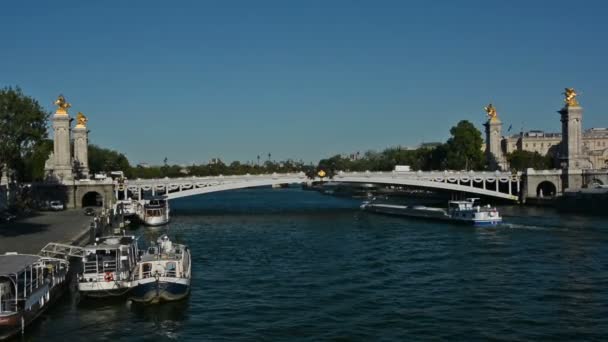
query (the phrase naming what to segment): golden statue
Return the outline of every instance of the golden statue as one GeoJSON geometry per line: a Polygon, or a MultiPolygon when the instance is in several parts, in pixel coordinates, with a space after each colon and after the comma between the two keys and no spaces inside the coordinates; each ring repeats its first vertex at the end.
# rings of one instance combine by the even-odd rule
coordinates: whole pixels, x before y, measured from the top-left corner
{"type": "Polygon", "coordinates": [[[566,106],[579,106],[579,104],[576,98],[577,94],[578,95],[574,89],[575,88],[565,88],[565,92],[562,94],[566,95],[564,100],[566,104],[566,106]]]}
{"type": "Polygon", "coordinates": [[[484,107],[484,109],[486,112],[489,119],[489,120],[493,120],[497,119],[497,112],[495,107],[490,103],[488,106],[484,107]]]}
{"type": "Polygon", "coordinates": [[[54,103],[58,108],[57,107],[56,113],[59,114],[67,114],[67,110],[71,107],[71,104],[67,102],[64,96],[63,95],[59,95],[57,99],[54,103]]]}
{"type": "Polygon", "coordinates": [[[81,112],[78,112],[77,115],[77,126],[85,127],[88,120],[86,116],[81,112]]]}

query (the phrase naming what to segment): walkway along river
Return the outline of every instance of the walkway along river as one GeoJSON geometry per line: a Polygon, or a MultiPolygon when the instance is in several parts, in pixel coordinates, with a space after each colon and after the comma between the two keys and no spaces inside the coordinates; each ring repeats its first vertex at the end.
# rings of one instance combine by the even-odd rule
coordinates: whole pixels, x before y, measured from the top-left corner
{"type": "MultiPolygon", "coordinates": [[[[507,339],[538,340],[600,340],[608,334],[608,218],[563,215],[551,209],[500,207],[507,225],[495,228],[480,228],[369,214],[358,210],[359,201],[331,197],[295,189],[248,189],[181,199],[172,202],[173,216],[168,233],[191,247],[194,267],[191,296],[185,301],[157,306],[143,306],[125,302],[78,302],[78,295],[67,296],[38,323],[30,328],[27,338],[49,341],[82,340],[142,341],[152,339],[188,341],[213,340],[377,340],[437,339],[466,340],[507,339]]],[[[156,238],[164,229],[139,227],[133,232],[148,241],[156,238]]]]}

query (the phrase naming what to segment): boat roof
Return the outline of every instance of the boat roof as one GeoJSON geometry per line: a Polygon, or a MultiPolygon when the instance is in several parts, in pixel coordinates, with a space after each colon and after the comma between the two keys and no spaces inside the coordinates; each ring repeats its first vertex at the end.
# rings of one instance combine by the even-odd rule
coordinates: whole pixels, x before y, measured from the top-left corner
{"type": "Polygon", "coordinates": [[[5,254],[0,256],[0,276],[13,274],[21,272],[22,270],[40,260],[41,256],[22,254],[5,254]]]}
{"type": "Polygon", "coordinates": [[[106,236],[100,237],[95,239],[95,245],[91,245],[85,246],[90,249],[109,248],[107,247],[113,248],[117,248],[123,245],[130,245],[137,239],[133,236],[106,236]]]}

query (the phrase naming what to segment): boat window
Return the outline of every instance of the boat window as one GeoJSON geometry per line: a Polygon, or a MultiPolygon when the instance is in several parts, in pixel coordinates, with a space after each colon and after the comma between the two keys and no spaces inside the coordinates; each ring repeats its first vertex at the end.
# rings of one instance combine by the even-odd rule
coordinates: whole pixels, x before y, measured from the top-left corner
{"type": "Polygon", "coordinates": [[[171,276],[175,277],[176,275],[176,266],[175,262],[167,262],[166,265],[166,276],[171,276]]]}
{"type": "Polygon", "coordinates": [[[144,263],[142,266],[142,278],[146,278],[150,277],[150,273],[152,269],[152,264],[150,263],[144,263]]]}

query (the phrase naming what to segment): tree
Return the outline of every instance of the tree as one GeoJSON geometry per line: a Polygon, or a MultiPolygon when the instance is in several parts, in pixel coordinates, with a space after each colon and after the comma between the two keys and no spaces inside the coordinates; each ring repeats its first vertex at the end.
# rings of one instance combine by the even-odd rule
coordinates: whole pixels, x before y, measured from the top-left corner
{"type": "Polygon", "coordinates": [[[88,146],[89,168],[91,173],[118,171],[123,171],[128,178],[130,178],[131,167],[127,158],[123,154],[109,149],[103,148],[91,144],[88,146]]]}
{"type": "Polygon", "coordinates": [[[531,168],[539,170],[546,169],[551,169],[553,161],[550,155],[543,156],[537,152],[533,152],[520,150],[515,151],[507,155],[507,160],[509,163],[511,169],[517,171],[523,171],[528,168],[531,168]]]}
{"type": "MultiPolygon", "coordinates": [[[[47,136],[47,130],[46,126],[49,115],[36,100],[23,94],[20,88],[14,88],[8,87],[0,90],[0,165],[7,164],[9,168],[19,169],[24,163],[24,157],[33,153],[37,146],[42,143],[47,136]]],[[[23,174],[18,174],[18,178],[23,179],[23,174]]]]}
{"type": "Polygon", "coordinates": [[[21,164],[17,166],[18,174],[21,174],[20,180],[25,182],[42,181],[44,180],[44,170],[45,164],[50,154],[53,150],[53,140],[46,139],[43,140],[35,146],[32,152],[25,155],[21,164]]]}
{"type": "Polygon", "coordinates": [[[483,142],[481,133],[470,121],[462,120],[455,126],[451,128],[450,132],[452,136],[446,143],[446,165],[448,169],[457,170],[480,170],[485,168],[484,152],[481,149],[483,142]]]}

